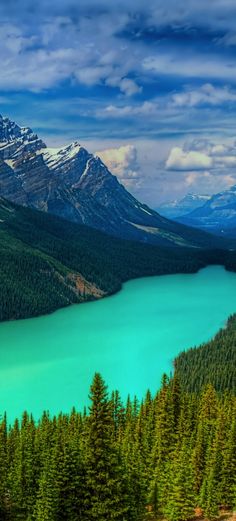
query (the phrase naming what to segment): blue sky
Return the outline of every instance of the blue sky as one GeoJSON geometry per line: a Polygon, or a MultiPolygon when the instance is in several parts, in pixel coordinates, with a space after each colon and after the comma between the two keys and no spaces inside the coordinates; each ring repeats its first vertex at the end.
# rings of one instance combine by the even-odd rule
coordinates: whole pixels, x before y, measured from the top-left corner
{"type": "Polygon", "coordinates": [[[236,0],[177,0],[150,0],[102,1],[82,0],[57,0],[34,2],[26,0],[2,0],[0,6],[0,41],[1,63],[0,86],[0,112],[11,117],[20,124],[32,126],[51,147],[78,140],[90,150],[99,153],[125,185],[138,197],[154,207],[163,201],[181,196],[188,192],[213,193],[236,183],[236,136],[235,127],[236,105],[236,0]]]}

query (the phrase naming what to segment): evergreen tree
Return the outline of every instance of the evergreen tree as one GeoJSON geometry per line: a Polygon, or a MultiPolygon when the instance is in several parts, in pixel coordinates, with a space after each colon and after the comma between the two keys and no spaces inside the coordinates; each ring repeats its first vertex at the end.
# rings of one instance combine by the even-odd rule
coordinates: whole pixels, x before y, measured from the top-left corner
{"type": "Polygon", "coordinates": [[[57,481],[57,454],[54,449],[50,454],[48,453],[45,461],[44,466],[39,483],[39,488],[36,499],[34,513],[34,517],[35,521],[55,521],[58,519],[59,501],[59,489],[57,481]]]}
{"type": "Polygon", "coordinates": [[[8,502],[7,479],[7,470],[8,472],[7,463],[7,421],[5,414],[1,422],[0,427],[0,519],[5,520],[7,515],[8,506],[8,502]]]}
{"type": "Polygon", "coordinates": [[[149,392],[141,404],[129,398],[125,408],[117,391],[109,397],[106,386],[100,375],[96,373],[91,388],[91,406],[88,412],[82,414],[73,409],[70,415],[60,414],[52,418],[45,412],[37,423],[25,412],[20,424],[18,420],[8,429],[5,416],[0,424],[0,520],[8,521],[144,521],[146,509],[148,518],[154,515],[164,517],[171,521],[186,521],[194,515],[194,509],[200,507],[207,518],[215,519],[221,506],[231,509],[236,507],[236,397],[231,393],[217,394],[212,386],[208,386],[200,395],[190,395],[181,389],[177,381],[164,377],[161,389],[153,399],[149,392]]]}
{"type": "Polygon", "coordinates": [[[101,376],[97,373],[94,377],[90,392],[90,398],[92,402],[90,409],[87,449],[86,456],[86,518],[90,521],[94,520],[98,521],[113,520],[123,520],[127,508],[125,502],[125,484],[122,475],[122,468],[120,467],[118,455],[112,440],[112,420],[111,405],[108,399],[107,389],[101,376]]]}
{"type": "Polygon", "coordinates": [[[194,491],[193,471],[191,466],[189,450],[187,443],[184,443],[180,449],[178,449],[174,460],[170,477],[170,485],[165,508],[165,514],[170,521],[186,521],[194,517],[195,496],[194,491]]]}

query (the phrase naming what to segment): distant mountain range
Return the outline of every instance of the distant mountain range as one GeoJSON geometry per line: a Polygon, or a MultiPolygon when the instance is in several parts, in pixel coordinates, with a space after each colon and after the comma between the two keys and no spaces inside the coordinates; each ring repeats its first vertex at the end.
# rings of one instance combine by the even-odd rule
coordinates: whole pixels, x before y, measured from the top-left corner
{"type": "MultiPolygon", "coordinates": [[[[227,234],[234,228],[236,228],[236,185],[229,189],[216,194],[207,200],[203,205],[187,214],[176,218],[181,222],[187,225],[204,229],[209,232],[223,233],[227,234]]],[[[236,236],[235,232],[233,235],[236,236]]]]}
{"type": "Polygon", "coordinates": [[[0,115],[0,195],[10,201],[56,215],[77,223],[82,223],[112,235],[128,239],[168,246],[211,246],[213,239],[199,230],[192,230],[182,224],[170,221],[133,197],[118,181],[99,158],[91,154],[76,142],[62,148],[53,149],[48,147],[30,128],[21,127],[9,119],[0,115]]]}
{"type": "Polygon", "coordinates": [[[215,194],[211,196],[207,195],[187,194],[184,198],[161,205],[158,210],[162,215],[190,227],[194,227],[208,232],[227,237],[236,238],[236,184],[229,189],[215,194]]]}
{"type": "Polygon", "coordinates": [[[166,203],[161,204],[156,210],[162,215],[169,219],[175,219],[182,216],[187,214],[196,209],[202,206],[210,199],[211,195],[202,195],[198,194],[188,193],[183,198],[174,200],[166,203]]]}

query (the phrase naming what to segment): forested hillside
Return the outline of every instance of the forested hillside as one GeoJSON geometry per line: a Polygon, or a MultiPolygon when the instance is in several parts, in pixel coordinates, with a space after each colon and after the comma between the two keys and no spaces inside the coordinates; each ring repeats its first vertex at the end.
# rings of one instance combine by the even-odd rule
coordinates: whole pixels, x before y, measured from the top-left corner
{"type": "Polygon", "coordinates": [[[148,392],[142,403],[128,399],[125,407],[121,402],[118,391],[109,396],[101,376],[96,373],[90,390],[91,406],[88,414],[81,414],[73,410],[70,415],[61,415],[52,419],[45,413],[38,424],[25,413],[20,424],[17,420],[11,429],[7,429],[6,418],[2,420],[0,427],[0,521],[32,520],[37,521],[134,521],[164,517],[169,521],[187,521],[200,512],[209,519],[215,519],[221,506],[231,509],[236,505],[236,398],[228,394],[220,398],[211,385],[207,386],[200,395],[193,395],[182,392],[176,378],[170,381],[164,376],[161,390],[152,398],[148,392]]]}
{"type": "Polygon", "coordinates": [[[205,384],[211,383],[216,390],[222,392],[227,389],[232,391],[236,396],[236,315],[229,318],[226,329],[221,329],[214,339],[206,343],[199,347],[192,348],[180,354],[175,360],[175,371],[184,389],[191,392],[199,392],[205,384]]]}
{"type": "Polygon", "coordinates": [[[0,203],[0,290],[1,294],[0,309],[0,320],[33,316],[52,311],[60,307],[73,303],[100,297],[117,291],[121,286],[122,282],[134,277],[157,274],[185,272],[193,272],[205,265],[204,259],[192,250],[179,248],[171,250],[171,256],[168,249],[117,239],[85,226],[71,223],[51,215],[15,205],[2,199],[0,203]]]}

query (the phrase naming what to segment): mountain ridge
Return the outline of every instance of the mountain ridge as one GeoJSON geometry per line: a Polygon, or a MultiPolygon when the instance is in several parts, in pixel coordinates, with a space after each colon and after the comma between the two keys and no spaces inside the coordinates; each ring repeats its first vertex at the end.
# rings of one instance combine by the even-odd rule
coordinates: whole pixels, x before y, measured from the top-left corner
{"type": "Polygon", "coordinates": [[[199,228],[204,229],[207,231],[219,232],[223,232],[231,228],[236,227],[236,185],[234,185],[228,189],[215,194],[202,206],[181,217],[177,218],[177,221],[191,226],[195,226],[199,228]]]}
{"type": "Polygon", "coordinates": [[[209,246],[214,239],[198,231],[192,230],[180,223],[175,223],[160,215],[145,204],[141,203],[130,194],[98,157],[91,154],[77,142],[57,149],[47,148],[46,144],[29,127],[21,127],[7,118],[0,117],[0,195],[13,202],[60,216],[73,222],[81,223],[118,237],[166,246],[180,245],[185,246],[209,246]]]}
{"type": "Polygon", "coordinates": [[[177,217],[181,217],[189,213],[195,209],[202,206],[206,201],[210,199],[211,196],[207,194],[202,194],[188,193],[180,199],[173,200],[169,202],[161,204],[157,209],[160,214],[170,219],[177,219],[177,217]]]}

